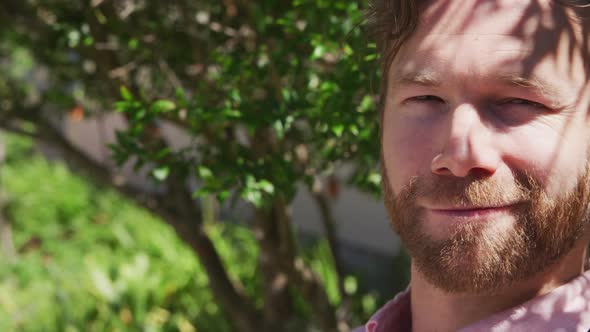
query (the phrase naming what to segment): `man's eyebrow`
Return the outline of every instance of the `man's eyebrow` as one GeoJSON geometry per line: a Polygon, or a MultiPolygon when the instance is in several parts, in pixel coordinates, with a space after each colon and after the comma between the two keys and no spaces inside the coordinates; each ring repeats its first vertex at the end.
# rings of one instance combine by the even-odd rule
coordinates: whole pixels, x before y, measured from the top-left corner
{"type": "Polygon", "coordinates": [[[530,89],[546,95],[555,96],[559,95],[560,89],[548,81],[539,76],[533,75],[527,77],[516,74],[501,74],[497,76],[497,81],[506,85],[510,85],[530,89]]]}
{"type": "Polygon", "coordinates": [[[575,102],[575,97],[561,89],[557,85],[541,76],[532,74],[527,76],[523,76],[518,74],[501,74],[497,76],[497,80],[500,84],[515,87],[524,88],[539,96],[545,97],[554,104],[553,107],[558,108],[564,108],[575,102]]]}
{"type": "Polygon", "coordinates": [[[391,78],[391,84],[395,86],[404,85],[419,85],[429,87],[437,87],[442,85],[442,82],[439,75],[438,75],[432,71],[411,71],[413,72],[398,73],[394,73],[391,78]]]}
{"type": "MultiPolygon", "coordinates": [[[[533,75],[527,77],[517,74],[498,74],[488,78],[489,80],[498,84],[510,86],[522,87],[546,94],[555,95],[559,94],[560,90],[548,81],[539,76],[533,75]]],[[[439,86],[443,84],[440,76],[433,71],[421,71],[423,70],[400,73],[394,73],[391,80],[393,85],[407,85],[412,84],[435,87],[439,86]]]]}

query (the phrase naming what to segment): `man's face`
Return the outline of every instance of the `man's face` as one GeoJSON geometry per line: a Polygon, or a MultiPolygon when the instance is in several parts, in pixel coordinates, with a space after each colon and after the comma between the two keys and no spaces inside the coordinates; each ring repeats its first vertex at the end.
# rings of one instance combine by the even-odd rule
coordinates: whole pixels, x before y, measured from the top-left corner
{"type": "Polygon", "coordinates": [[[583,46],[582,29],[569,17],[564,8],[547,1],[509,1],[448,0],[434,2],[423,13],[419,28],[404,45],[394,60],[389,73],[382,127],[382,154],[385,199],[393,224],[409,251],[418,270],[435,285],[447,291],[490,292],[516,281],[533,277],[564,256],[585,231],[588,196],[588,156],[590,129],[588,110],[590,98],[587,73],[587,46],[583,46]]]}

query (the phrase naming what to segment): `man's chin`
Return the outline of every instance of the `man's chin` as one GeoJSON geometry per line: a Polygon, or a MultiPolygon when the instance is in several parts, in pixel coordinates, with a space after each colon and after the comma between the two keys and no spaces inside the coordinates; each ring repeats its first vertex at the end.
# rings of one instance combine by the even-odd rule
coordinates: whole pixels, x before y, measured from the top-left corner
{"type": "Polygon", "coordinates": [[[432,285],[441,290],[448,293],[478,295],[492,295],[497,294],[503,290],[509,283],[501,283],[497,280],[493,282],[488,278],[483,278],[478,271],[482,271],[481,261],[469,255],[466,255],[458,260],[452,260],[448,262],[444,268],[440,268],[437,274],[433,274],[431,269],[425,268],[419,264],[416,264],[416,270],[426,280],[432,285]]]}
{"type": "Polygon", "coordinates": [[[444,225],[433,220],[422,220],[421,231],[417,234],[417,229],[405,234],[402,238],[418,270],[435,286],[449,292],[467,292],[477,294],[492,293],[502,286],[511,282],[518,277],[506,269],[506,258],[511,257],[513,262],[522,260],[527,255],[525,247],[525,233],[517,231],[515,218],[511,216],[506,216],[490,222],[469,222],[451,223],[444,225]]]}
{"type": "Polygon", "coordinates": [[[454,252],[441,257],[435,258],[435,264],[431,259],[417,258],[413,259],[416,264],[417,269],[431,284],[444,291],[451,293],[465,293],[483,295],[496,293],[500,290],[516,280],[510,279],[506,279],[507,275],[500,273],[497,269],[501,264],[494,262],[484,255],[481,255],[481,250],[474,250],[470,248],[461,252],[451,249],[454,252]]]}
{"type": "Polygon", "coordinates": [[[426,240],[439,243],[453,241],[465,241],[470,239],[479,243],[484,244],[476,239],[480,236],[483,240],[501,242],[511,233],[515,231],[517,219],[514,215],[510,214],[497,215],[493,219],[492,216],[468,218],[456,218],[444,216],[432,216],[426,215],[421,222],[422,234],[420,237],[426,240]]]}

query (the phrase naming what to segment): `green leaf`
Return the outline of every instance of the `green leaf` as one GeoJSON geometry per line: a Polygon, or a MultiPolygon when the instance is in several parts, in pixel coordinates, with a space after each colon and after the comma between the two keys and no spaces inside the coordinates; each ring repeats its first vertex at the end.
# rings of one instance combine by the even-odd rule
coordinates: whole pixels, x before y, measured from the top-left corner
{"type": "Polygon", "coordinates": [[[357,110],[359,113],[363,113],[368,111],[374,108],[375,105],[373,97],[370,95],[365,95],[362,100],[360,104],[357,108],[357,110]]]}
{"type": "Polygon", "coordinates": [[[350,276],[346,276],[344,282],[344,287],[345,291],[348,295],[352,295],[356,293],[358,289],[358,285],[357,281],[354,277],[350,276]]]}
{"type": "Polygon", "coordinates": [[[263,205],[263,201],[261,192],[257,190],[253,190],[249,189],[251,190],[245,190],[242,194],[243,199],[251,203],[258,208],[262,206],[263,205]]]}
{"type": "Polygon", "coordinates": [[[375,172],[376,173],[371,173],[368,177],[367,181],[375,185],[380,185],[382,180],[382,178],[380,174],[375,172]]]}
{"type": "Polygon", "coordinates": [[[204,166],[201,165],[197,167],[197,172],[200,178],[204,180],[205,180],[209,179],[213,177],[213,175],[212,171],[208,168],[204,166]]]}
{"type": "Polygon", "coordinates": [[[271,194],[274,193],[274,186],[270,181],[266,180],[263,179],[258,182],[257,185],[259,188],[267,193],[271,194]]]}
{"type": "Polygon", "coordinates": [[[280,139],[284,139],[285,129],[282,122],[280,120],[276,120],[273,124],[273,128],[274,128],[278,138],[280,139]]]}
{"type": "Polygon", "coordinates": [[[314,50],[311,56],[312,61],[313,60],[318,59],[322,57],[326,54],[327,50],[325,45],[317,45],[314,50]]]}
{"type": "Polygon", "coordinates": [[[90,36],[86,36],[83,41],[84,45],[87,46],[92,46],[94,43],[94,39],[90,36]]]}
{"type": "Polygon", "coordinates": [[[241,118],[242,113],[238,110],[230,109],[225,109],[223,112],[224,115],[228,118],[234,118],[236,119],[241,118]]]}
{"type": "Polygon", "coordinates": [[[264,198],[263,193],[265,192],[271,194],[274,192],[274,185],[267,180],[263,180],[257,181],[253,175],[247,175],[246,178],[244,187],[241,195],[243,199],[251,203],[257,207],[261,207],[264,203],[264,198]]]}
{"type": "Polygon", "coordinates": [[[160,181],[163,181],[169,176],[170,170],[168,166],[162,166],[164,167],[157,168],[153,170],[152,174],[154,177],[155,178],[160,181]]]}
{"type": "Polygon", "coordinates": [[[155,159],[159,160],[171,154],[172,152],[172,150],[168,147],[162,149],[155,154],[155,159]]]}
{"type": "Polygon", "coordinates": [[[120,93],[122,98],[127,101],[132,101],[134,98],[130,91],[124,86],[121,86],[120,89],[120,93]]]}
{"type": "Polygon", "coordinates": [[[80,32],[77,30],[72,30],[67,34],[68,42],[68,46],[70,46],[72,48],[78,47],[81,36],[80,32]]]}
{"type": "Polygon", "coordinates": [[[342,124],[335,124],[337,125],[333,125],[331,129],[334,134],[338,137],[341,137],[344,130],[344,125],[342,124]]]}
{"type": "Polygon", "coordinates": [[[139,47],[139,41],[135,38],[133,38],[128,41],[128,45],[130,49],[135,50],[139,47]]]}
{"type": "Polygon", "coordinates": [[[354,52],[350,45],[349,44],[345,44],[343,50],[346,55],[350,56],[354,54],[354,52]]]}
{"type": "Polygon", "coordinates": [[[193,198],[200,198],[205,197],[205,196],[210,194],[211,189],[207,187],[203,187],[193,193],[193,198]]]}
{"type": "Polygon", "coordinates": [[[216,195],[216,197],[219,203],[223,203],[229,197],[230,193],[230,191],[228,190],[224,190],[216,195]]]}
{"type": "Polygon", "coordinates": [[[284,89],[281,89],[281,93],[283,100],[287,102],[291,101],[293,93],[292,92],[292,91],[286,88],[282,88],[284,89]]]}
{"type": "Polygon", "coordinates": [[[370,294],[366,294],[362,299],[362,303],[363,311],[367,313],[372,313],[376,310],[377,306],[377,302],[375,296],[374,296],[370,294]]]}
{"type": "Polygon", "coordinates": [[[152,111],[156,113],[166,113],[172,111],[176,109],[176,105],[173,101],[167,100],[159,100],[155,102],[154,102],[151,107],[152,111]]]}
{"type": "Polygon", "coordinates": [[[375,52],[374,54],[370,54],[364,57],[364,60],[367,61],[372,61],[376,59],[377,59],[378,56],[375,52]]]}
{"type": "Polygon", "coordinates": [[[125,111],[129,108],[130,104],[128,101],[117,101],[119,102],[115,102],[115,111],[118,112],[122,112],[120,113],[127,112],[125,111]]]}

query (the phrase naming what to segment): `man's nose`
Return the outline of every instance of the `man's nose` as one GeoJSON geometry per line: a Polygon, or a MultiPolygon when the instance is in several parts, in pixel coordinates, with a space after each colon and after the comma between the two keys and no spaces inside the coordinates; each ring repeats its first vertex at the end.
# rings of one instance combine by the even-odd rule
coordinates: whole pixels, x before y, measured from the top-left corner
{"type": "Polygon", "coordinates": [[[431,164],[431,171],[436,174],[449,176],[464,177],[472,173],[477,173],[485,175],[490,175],[494,173],[499,166],[501,158],[499,152],[494,146],[493,133],[490,128],[487,127],[477,109],[473,105],[463,104],[450,111],[448,121],[441,136],[442,151],[434,157],[431,164]]]}

